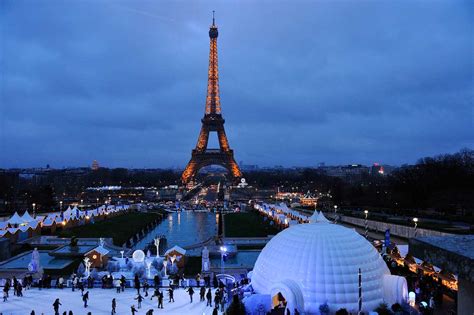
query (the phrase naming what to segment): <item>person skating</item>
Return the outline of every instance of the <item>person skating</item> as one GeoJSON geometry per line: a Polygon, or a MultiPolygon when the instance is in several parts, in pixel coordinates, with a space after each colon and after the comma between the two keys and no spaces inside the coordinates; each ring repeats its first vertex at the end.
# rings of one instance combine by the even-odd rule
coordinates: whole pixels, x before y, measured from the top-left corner
{"type": "Polygon", "coordinates": [[[15,294],[19,297],[23,297],[23,295],[22,291],[23,287],[21,283],[19,282],[18,282],[16,287],[17,293],[15,294]]]}
{"type": "Polygon", "coordinates": [[[68,313],[68,315],[73,315],[73,313],[71,309],[68,313]]]}
{"type": "Polygon", "coordinates": [[[210,288],[209,288],[206,295],[207,302],[206,306],[208,306],[212,307],[212,293],[210,288]]]}
{"type": "Polygon", "coordinates": [[[197,287],[200,287],[201,274],[200,276],[199,272],[196,276],[195,281],[196,279],[197,287]]]}
{"type": "Polygon", "coordinates": [[[205,301],[205,297],[206,293],[205,287],[201,287],[200,290],[200,301],[205,301]]]}
{"type": "Polygon", "coordinates": [[[163,294],[164,296],[163,292],[160,292],[158,296],[158,308],[162,308],[163,310],[163,297],[164,299],[163,294]]]}
{"type": "Polygon", "coordinates": [[[134,314],[138,311],[136,310],[134,305],[131,306],[131,311],[132,315],[136,315],[134,314]]]}
{"type": "Polygon", "coordinates": [[[222,312],[224,312],[225,308],[226,301],[227,301],[225,296],[226,295],[222,294],[220,299],[221,311],[222,312]]]}
{"type": "Polygon", "coordinates": [[[121,283],[120,279],[115,279],[117,280],[113,280],[115,281],[116,293],[120,293],[121,291],[121,283]]]}
{"type": "Polygon", "coordinates": [[[153,309],[149,309],[146,314],[147,315],[153,315],[153,309]]]}
{"type": "Polygon", "coordinates": [[[143,290],[145,294],[145,297],[148,297],[148,293],[149,285],[146,279],[143,284],[143,290]]]}
{"type": "Polygon", "coordinates": [[[11,280],[7,279],[4,286],[3,290],[4,294],[4,298],[6,296],[7,299],[9,296],[10,281],[11,280]]]}
{"type": "Polygon", "coordinates": [[[122,275],[120,279],[121,287],[122,292],[124,292],[126,284],[126,279],[124,275],[122,275]]]}
{"type": "Polygon", "coordinates": [[[213,310],[212,315],[218,315],[218,306],[216,305],[213,310]]]}
{"type": "Polygon", "coordinates": [[[140,281],[137,274],[136,276],[135,274],[134,283],[134,287],[137,291],[137,294],[140,295],[140,281]]]}
{"type": "Polygon", "coordinates": [[[114,315],[112,314],[116,314],[116,300],[117,299],[113,298],[112,303],[112,310],[111,314],[114,315]]]}
{"type": "Polygon", "coordinates": [[[137,304],[139,310],[141,307],[141,303],[143,300],[143,298],[139,293],[138,296],[134,299],[137,300],[138,303],[137,304]]]}
{"type": "Polygon", "coordinates": [[[79,288],[81,292],[81,296],[85,295],[84,294],[84,284],[82,280],[78,282],[78,288],[79,288]]]}
{"type": "Polygon", "coordinates": [[[168,290],[169,298],[169,303],[171,302],[175,302],[174,297],[174,290],[171,286],[168,290]]]}
{"type": "Polygon", "coordinates": [[[58,287],[59,289],[63,289],[64,285],[64,280],[63,276],[60,276],[58,280],[58,287]]]}
{"type": "Polygon", "coordinates": [[[3,302],[6,302],[8,299],[8,295],[7,291],[4,290],[3,293],[3,302]]]}
{"type": "Polygon", "coordinates": [[[220,296],[221,292],[220,290],[216,290],[214,300],[215,307],[216,306],[218,307],[220,303],[220,296]]]}
{"type": "Polygon", "coordinates": [[[189,293],[190,299],[190,303],[194,302],[193,301],[193,297],[194,291],[192,287],[189,287],[187,291],[189,293]]]}
{"type": "Polygon", "coordinates": [[[59,315],[59,306],[63,304],[60,303],[60,301],[58,297],[53,304],[53,308],[54,308],[55,315],[59,315]]]}
{"type": "Polygon", "coordinates": [[[87,308],[88,305],[87,304],[89,297],[89,292],[88,290],[85,294],[84,293],[82,297],[84,304],[84,308],[87,308]]]}

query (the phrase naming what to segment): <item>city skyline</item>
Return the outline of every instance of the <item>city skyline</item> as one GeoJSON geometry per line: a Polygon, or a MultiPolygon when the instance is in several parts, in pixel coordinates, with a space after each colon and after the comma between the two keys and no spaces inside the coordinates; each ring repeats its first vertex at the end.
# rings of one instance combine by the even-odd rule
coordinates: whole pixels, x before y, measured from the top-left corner
{"type": "Polygon", "coordinates": [[[237,161],[264,166],[313,166],[319,164],[380,163],[397,165],[414,162],[420,157],[455,152],[474,145],[472,133],[472,25],[472,10],[468,2],[402,3],[301,2],[296,6],[280,1],[270,11],[264,4],[204,2],[196,6],[171,3],[166,5],[147,2],[81,2],[65,5],[55,1],[34,2],[4,1],[0,4],[1,58],[2,74],[0,78],[0,167],[71,166],[87,166],[94,160],[107,167],[148,168],[184,167],[194,146],[204,110],[208,61],[208,32],[212,10],[216,10],[216,23],[219,27],[220,94],[227,132],[237,161]]]}

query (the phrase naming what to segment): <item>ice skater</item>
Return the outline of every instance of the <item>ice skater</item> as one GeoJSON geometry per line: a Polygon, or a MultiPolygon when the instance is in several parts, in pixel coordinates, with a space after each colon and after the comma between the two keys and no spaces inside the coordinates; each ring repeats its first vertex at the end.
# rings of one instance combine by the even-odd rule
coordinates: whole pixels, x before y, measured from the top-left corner
{"type": "Polygon", "coordinates": [[[84,308],[87,308],[88,305],[87,305],[89,297],[89,291],[87,291],[82,297],[84,304],[84,308]]]}
{"type": "Polygon", "coordinates": [[[112,314],[116,314],[116,300],[114,297],[112,300],[112,310],[111,314],[114,315],[112,314]]]}
{"type": "Polygon", "coordinates": [[[206,293],[205,287],[201,287],[200,290],[200,301],[205,301],[205,297],[206,293]]]}
{"type": "Polygon", "coordinates": [[[136,315],[134,314],[138,311],[136,310],[134,305],[131,306],[131,311],[132,315],[136,315]]]}
{"type": "Polygon", "coordinates": [[[169,298],[169,303],[174,302],[175,302],[174,297],[174,290],[171,286],[168,290],[169,298]]]}
{"type": "Polygon", "coordinates": [[[141,303],[143,300],[143,298],[139,293],[138,296],[134,299],[137,300],[138,303],[137,304],[139,310],[141,307],[141,303]]]}
{"type": "Polygon", "coordinates": [[[158,298],[158,308],[162,308],[163,310],[163,300],[164,296],[163,292],[160,292],[158,298]]]}
{"type": "Polygon", "coordinates": [[[60,301],[58,297],[53,304],[53,308],[54,308],[55,315],[59,315],[59,306],[63,304],[60,303],[60,301]]]}
{"type": "Polygon", "coordinates": [[[194,291],[192,287],[189,287],[187,291],[189,293],[190,299],[190,303],[194,302],[193,301],[193,297],[194,291]]]}
{"type": "Polygon", "coordinates": [[[207,302],[206,306],[208,306],[212,307],[212,293],[210,288],[209,288],[207,293],[206,296],[207,302]]]}

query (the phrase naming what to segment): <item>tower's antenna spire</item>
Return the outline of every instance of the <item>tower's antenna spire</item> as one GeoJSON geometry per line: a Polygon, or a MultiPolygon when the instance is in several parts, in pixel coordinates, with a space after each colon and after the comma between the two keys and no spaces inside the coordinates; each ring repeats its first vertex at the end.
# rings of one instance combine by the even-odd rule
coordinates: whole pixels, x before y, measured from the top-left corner
{"type": "Polygon", "coordinates": [[[212,11],[213,17],[213,24],[212,24],[214,27],[215,23],[215,11],[214,10],[212,11]]]}

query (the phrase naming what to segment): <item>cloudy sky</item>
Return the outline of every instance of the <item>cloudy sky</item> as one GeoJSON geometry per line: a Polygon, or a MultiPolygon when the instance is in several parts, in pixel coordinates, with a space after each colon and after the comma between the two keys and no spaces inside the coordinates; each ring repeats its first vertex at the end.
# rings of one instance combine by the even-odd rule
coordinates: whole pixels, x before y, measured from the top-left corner
{"type": "Polygon", "coordinates": [[[474,9],[470,1],[182,1],[28,0],[0,0],[0,167],[22,167],[50,165],[56,167],[89,165],[96,158],[103,167],[183,167],[188,160],[197,138],[205,103],[211,11],[215,10],[219,33],[218,43],[222,108],[227,134],[237,160],[246,164],[300,166],[304,165],[381,162],[391,164],[414,163],[418,157],[459,151],[462,147],[474,147],[473,116],[473,67],[474,9]]]}

